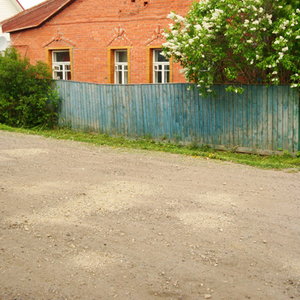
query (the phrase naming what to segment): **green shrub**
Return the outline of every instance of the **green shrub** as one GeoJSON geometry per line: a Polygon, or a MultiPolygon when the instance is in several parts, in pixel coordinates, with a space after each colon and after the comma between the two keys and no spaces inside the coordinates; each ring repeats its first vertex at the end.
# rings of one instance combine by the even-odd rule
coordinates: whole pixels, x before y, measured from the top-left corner
{"type": "Polygon", "coordinates": [[[6,124],[10,126],[19,127],[25,127],[30,128],[39,126],[48,127],[52,127],[56,124],[58,103],[59,97],[54,85],[48,65],[40,61],[35,65],[31,65],[28,59],[20,56],[15,49],[9,48],[0,55],[0,123],[6,124]]]}

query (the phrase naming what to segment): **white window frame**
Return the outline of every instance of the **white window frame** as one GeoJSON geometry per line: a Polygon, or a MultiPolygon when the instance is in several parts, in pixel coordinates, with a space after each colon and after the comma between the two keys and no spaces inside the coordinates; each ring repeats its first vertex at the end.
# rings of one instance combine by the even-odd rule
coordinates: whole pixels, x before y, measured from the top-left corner
{"type": "Polygon", "coordinates": [[[128,52],[127,50],[115,50],[114,53],[114,80],[115,84],[128,84],[128,52]],[[126,53],[127,61],[127,62],[121,62],[117,61],[118,53],[120,53],[122,52],[126,53]],[[119,82],[119,76],[118,76],[121,71],[121,82],[119,82]],[[127,73],[127,77],[126,75],[127,73]]]}
{"type": "Polygon", "coordinates": [[[70,75],[70,79],[72,75],[71,72],[71,61],[65,62],[56,62],[55,59],[55,54],[61,52],[69,52],[69,56],[71,60],[70,50],[53,50],[52,53],[52,69],[53,79],[68,80],[68,72],[70,75]],[[55,74],[57,73],[62,73],[63,77],[64,78],[60,78],[55,74]],[[69,69],[66,67],[69,66],[69,69]]]}
{"type": "Polygon", "coordinates": [[[159,52],[163,51],[160,49],[153,49],[153,83],[158,83],[156,74],[161,73],[162,77],[162,82],[160,83],[169,83],[170,81],[170,63],[169,61],[165,62],[159,62],[155,60],[156,54],[155,52],[159,51],[159,52]],[[168,72],[169,76],[169,82],[167,79],[165,75],[165,72],[168,72]],[[161,71],[159,68],[161,65],[161,71]],[[166,68],[167,66],[168,68],[168,69],[166,68]]]}

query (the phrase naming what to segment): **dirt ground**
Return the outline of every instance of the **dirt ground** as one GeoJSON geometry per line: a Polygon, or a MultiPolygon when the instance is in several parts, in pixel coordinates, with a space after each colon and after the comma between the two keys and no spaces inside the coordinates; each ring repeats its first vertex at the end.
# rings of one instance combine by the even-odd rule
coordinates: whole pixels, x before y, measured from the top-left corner
{"type": "Polygon", "coordinates": [[[0,299],[19,300],[62,299],[128,299],[132,300],[169,299],[195,300],[202,299],[273,299],[300,299],[300,173],[264,170],[244,166],[170,154],[92,146],[80,143],[19,134],[0,131],[0,299]]]}

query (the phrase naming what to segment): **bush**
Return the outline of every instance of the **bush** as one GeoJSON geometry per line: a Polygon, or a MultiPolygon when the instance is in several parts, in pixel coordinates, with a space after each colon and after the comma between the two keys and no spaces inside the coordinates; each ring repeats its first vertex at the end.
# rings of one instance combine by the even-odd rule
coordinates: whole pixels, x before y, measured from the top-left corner
{"type": "Polygon", "coordinates": [[[10,126],[19,127],[25,127],[30,128],[39,126],[48,127],[52,127],[57,123],[58,94],[55,88],[48,65],[40,61],[32,66],[27,58],[22,58],[15,49],[9,48],[0,55],[0,123],[6,124],[10,126]]]}
{"type": "Polygon", "coordinates": [[[172,12],[168,15],[173,22],[166,31],[164,35],[167,41],[164,45],[164,56],[171,57],[182,65],[182,72],[187,80],[192,83],[196,83],[201,93],[205,95],[213,92],[212,85],[218,83],[229,85],[228,91],[242,93],[242,84],[265,84],[270,85],[287,84],[294,88],[300,88],[300,17],[299,0],[203,0],[195,1],[189,12],[185,18],[172,12]]]}

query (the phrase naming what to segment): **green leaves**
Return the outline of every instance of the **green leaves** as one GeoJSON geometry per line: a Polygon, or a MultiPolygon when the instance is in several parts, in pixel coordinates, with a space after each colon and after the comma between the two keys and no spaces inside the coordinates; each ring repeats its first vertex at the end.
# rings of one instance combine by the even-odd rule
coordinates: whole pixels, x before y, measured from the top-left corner
{"type": "Polygon", "coordinates": [[[185,19],[173,13],[168,16],[174,21],[165,36],[167,41],[164,45],[164,52],[167,57],[172,57],[182,65],[185,78],[190,82],[197,83],[200,92],[204,95],[210,92],[212,83],[230,84],[230,91],[236,91],[243,84],[291,84],[292,88],[300,86],[299,77],[292,74],[300,74],[300,9],[298,9],[300,1],[295,2],[290,0],[207,0],[194,3],[185,19]]]}
{"type": "Polygon", "coordinates": [[[39,62],[35,65],[31,65],[27,58],[21,58],[19,54],[12,48],[7,50],[2,54],[0,54],[0,123],[6,124],[11,126],[24,127],[34,127],[38,126],[53,127],[56,122],[58,103],[58,95],[55,89],[52,88],[53,82],[49,68],[45,63],[39,62]]]}

